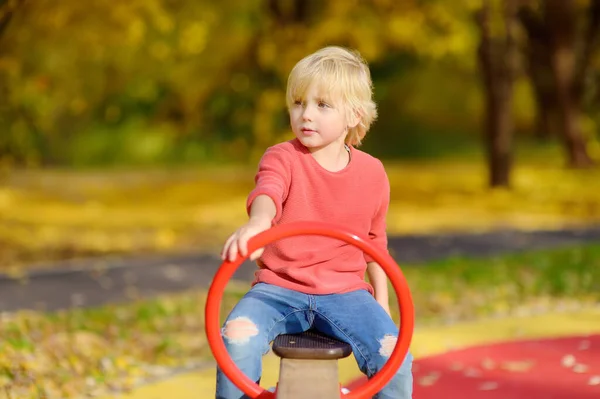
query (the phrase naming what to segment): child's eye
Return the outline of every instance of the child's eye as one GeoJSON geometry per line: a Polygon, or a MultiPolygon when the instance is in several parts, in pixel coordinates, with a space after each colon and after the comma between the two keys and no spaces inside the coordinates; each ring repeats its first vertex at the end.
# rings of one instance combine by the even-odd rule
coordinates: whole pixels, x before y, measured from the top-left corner
{"type": "Polygon", "coordinates": [[[294,105],[298,106],[302,105],[302,101],[300,100],[295,100],[294,103],[294,105]]]}
{"type": "Polygon", "coordinates": [[[330,107],[329,104],[326,103],[321,101],[321,102],[318,103],[318,106],[323,108],[327,108],[330,107]]]}

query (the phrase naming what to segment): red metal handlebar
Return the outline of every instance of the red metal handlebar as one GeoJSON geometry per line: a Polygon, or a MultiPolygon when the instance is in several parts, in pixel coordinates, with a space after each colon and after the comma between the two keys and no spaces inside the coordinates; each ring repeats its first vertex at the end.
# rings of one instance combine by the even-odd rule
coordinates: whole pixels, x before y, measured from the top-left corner
{"type": "MultiPolygon", "coordinates": [[[[248,242],[248,254],[277,240],[300,235],[319,235],[341,240],[357,247],[369,255],[383,268],[391,282],[397,296],[400,312],[400,319],[399,336],[393,352],[384,367],[366,383],[347,394],[342,396],[347,399],[369,398],[381,390],[392,378],[401,365],[408,351],[412,338],[414,326],[414,311],[411,293],[408,285],[400,269],[391,256],[379,250],[371,244],[369,240],[359,235],[351,233],[338,226],[321,222],[296,222],[276,226],[257,235],[248,242]]],[[[209,289],[205,309],[205,328],[208,341],[214,356],[221,369],[233,383],[251,398],[270,399],[276,399],[274,394],[262,388],[241,372],[230,357],[221,336],[220,319],[220,308],[225,287],[237,269],[246,259],[238,256],[233,262],[224,261],[217,272],[209,289]]]]}

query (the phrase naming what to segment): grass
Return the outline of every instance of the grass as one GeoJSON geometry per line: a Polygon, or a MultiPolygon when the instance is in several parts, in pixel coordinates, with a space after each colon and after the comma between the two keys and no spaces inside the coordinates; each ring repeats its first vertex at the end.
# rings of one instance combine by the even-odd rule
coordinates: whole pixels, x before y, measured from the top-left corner
{"type": "MultiPolygon", "coordinates": [[[[125,171],[19,171],[11,173],[0,188],[0,268],[6,272],[19,274],[22,268],[37,262],[110,254],[143,253],[197,250],[216,251],[227,235],[245,221],[245,199],[252,187],[255,168],[220,168],[125,171]]],[[[390,234],[442,232],[447,231],[481,231],[504,227],[524,229],[552,228],[600,222],[600,198],[597,194],[597,183],[600,179],[600,169],[576,171],[564,169],[554,161],[535,158],[518,163],[513,174],[512,190],[488,190],[484,165],[473,158],[469,160],[446,160],[422,162],[385,163],[393,190],[387,226],[390,234]]]]}
{"type": "MultiPolygon", "coordinates": [[[[95,394],[107,390],[127,390],[141,381],[171,373],[174,368],[200,364],[211,357],[204,335],[203,312],[205,293],[195,291],[92,309],[78,309],[48,314],[25,311],[2,316],[0,328],[0,391],[10,392],[11,398],[72,398],[95,394]]],[[[600,295],[600,243],[552,250],[505,255],[489,258],[453,258],[418,266],[407,266],[402,269],[411,287],[417,318],[417,327],[484,317],[505,317],[536,314],[559,310],[567,311],[597,305],[600,295]]],[[[247,284],[230,283],[224,298],[223,315],[235,304],[247,289],[247,284]]],[[[393,317],[398,320],[397,306],[392,304],[393,317]]]]}
{"type": "Polygon", "coordinates": [[[410,267],[403,269],[412,291],[416,311],[421,323],[434,322],[450,322],[487,316],[501,317],[519,314],[543,313],[550,310],[567,309],[573,306],[595,305],[600,297],[600,244],[585,245],[504,255],[488,258],[473,258],[455,257],[431,263],[423,267],[410,267]]]}
{"type": "MultiPolygon", "coordinates": [[[[0,344],[0,391],[11,392],[14,398],[77,398],[83,395],[92,395],[108,390],[127,391],[141,381],[171,373],[173,369],[197,366],[211,357],[204,333],[203,314],[206,292],[194,291],[175,295],[169,295],[122,304],[109,305],[97,308],[81,309],[49,313],[24,311],[3,315],[0,325],[3,340],[0,344]]],[[[223,302],[223,310],[231,309],[244,292],[233,283],[228,289],[223,302]]]]}

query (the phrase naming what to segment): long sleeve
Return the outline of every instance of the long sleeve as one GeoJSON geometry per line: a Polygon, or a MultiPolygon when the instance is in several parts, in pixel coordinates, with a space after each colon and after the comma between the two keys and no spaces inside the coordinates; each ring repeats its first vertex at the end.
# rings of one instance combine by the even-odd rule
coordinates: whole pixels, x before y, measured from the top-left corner
{"type": "Polygon", "coordinates": [[[248,196],[246,205],[248,214],[249,214],[252,203],[257,196],[262,195],[267,195],[274,201],[276,208],[276,215],[272,222],[275,223],[280,219],[282,212],[282,206],[288,195],[291,178],[291,157],[289,152],[281,148],[275,147],[269,147],[259,162],[259,167],[255,179],[255,187],[248,196]]]}

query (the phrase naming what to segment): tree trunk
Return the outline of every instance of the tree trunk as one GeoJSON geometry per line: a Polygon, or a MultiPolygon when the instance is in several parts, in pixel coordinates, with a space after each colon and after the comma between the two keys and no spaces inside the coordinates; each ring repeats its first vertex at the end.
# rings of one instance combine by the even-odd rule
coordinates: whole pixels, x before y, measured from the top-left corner
{"type": "Polygon", "coordinates": [[[556,99],[553,82],[554,76],[549,66],[550,63],[541,61],[538,51],[529,48],[527,56],[529,65],[527,69],[533,88],[536,105],[536,109],[535,136],[541,140],[546,140],[552,137],[557,137],[561,134],[557,126],[559,109],[556,99]]]}
{"type": "MultiPolygon", "coordinates": [[[[25,0],[18,0],[14,1],[4,0],[0,0],[0,40],[5,33],[17,9],[17,8],[22,6],[25,2],[25,0]]],[[[2,132],[1,134],[6,135],[4,139],[0,139],[0,179],[5,172],[13,164],[15,155],[12,150],[11,145],[11,139],[12,141],[11,133],[2,132]]],[[[3,82],[0,82],[0,99],[8,98],[7,87],[1,84],[3,82]]],[[[4,52],[5,48],[0,48],[0,56],[4,52]]]]}
{"type": "Polygon", "coordinates": [[[295,0],[282,2],[278,0],[270,0],[267,4],[269,12],[275,17],[275,20],[278,24],[283,25],[293,23],[303,23],[307,20],[310,5],[306,0],[295,0]]]}
{"type": "Polygon", "coordinates": [[[24,0],[9,1],[7,0],[0,0],[0,38],[6,29],[14,14],[14,11],[26,1],[24,0]]]}
{"type": "Polygon", "coordinates": [[[546,0],[544,4],[551,42],[551,63],[556,91],[562,133],[569,166],[578,168],[587,167],[594,164],[587,152],[586,144],[582,133],[581,126],[583,93],[579,93],[577,88],[584,86],[578,80],[586,77],[575,75],[581,67],[577,63],[584,61],[576,56],[578,43],[576,5],[573,1],[555,0],[546,0]]]}
{"type": "Polygon", "coordinates": [[[493,9],[490,0],[485,0],[477,18],[481,33],[481,40],[478,52],[478,58],[484,84],[486,104],[484,130],[484,136],[488,159],[489,181],[490,187],[510,187],[510,172],[512,164],[512,147],[513,125],[512,104],[516,57],[516,47],[514,39],[515,4],[514,0],[506,0],[504,11],[493,9]],[[498,20],[493,13],[502,12],[503,26],[499,27],[492,26],[493,20],[498,20]]]}
{"type": "Polygon", "coordinates": [[[536,115],[535,136],[539,139],[545,140],[550,138],[559,136],[559,130],[557,125],[558,119],[558,107],[556,99],[553,70],[550,66],[550,58],[548,50],[550,45],[548,33],[544,22],[538,14],[536,14],[530,7],[520,6],[518,13],[519,19],[528,37],[527,43],[523,51],[526,57],[527,64],[526,69],[532,85],[536,106],[536,115]]]}

